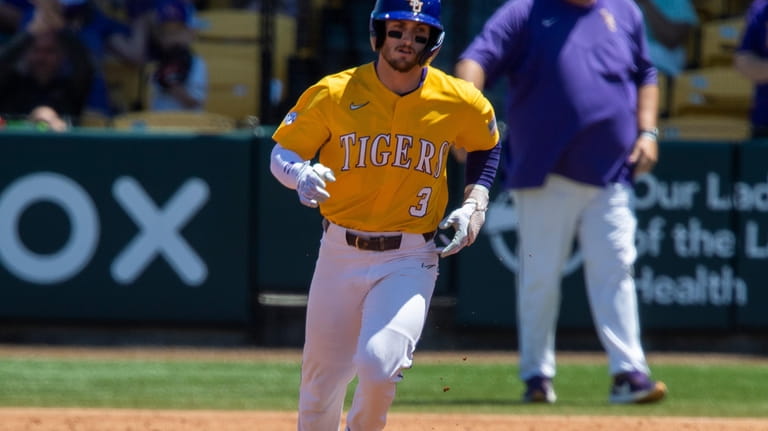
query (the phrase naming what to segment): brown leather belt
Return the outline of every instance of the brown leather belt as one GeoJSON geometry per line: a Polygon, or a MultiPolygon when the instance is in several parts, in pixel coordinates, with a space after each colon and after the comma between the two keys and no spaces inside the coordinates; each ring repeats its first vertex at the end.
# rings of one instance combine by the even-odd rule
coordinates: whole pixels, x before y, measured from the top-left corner
{"type": "Polygon", "coordinates": [[[402,235],[390,236],[366,237],[360,236],[347,231],[346,234],[346,241],[348,245],[362,250],[375,251],[385,251],[399,249],[402,241],[402,235]]]}
{"type": "MultiPolygon", "coordinates": [[[[400,248],[402,241],[402,234],[397,235],[369,237],[356,234],[346,230],[345,235],[347,244],[360,250],[373,251],[386,251],[398,249],[400,248]]],[[[426,243],[429,241],[435,236],[435,231],[422,234],[426,243]]],[[[327,230],[329,223],[326,219],[323,219],[323,226],[324,230],[327,230]]]]}

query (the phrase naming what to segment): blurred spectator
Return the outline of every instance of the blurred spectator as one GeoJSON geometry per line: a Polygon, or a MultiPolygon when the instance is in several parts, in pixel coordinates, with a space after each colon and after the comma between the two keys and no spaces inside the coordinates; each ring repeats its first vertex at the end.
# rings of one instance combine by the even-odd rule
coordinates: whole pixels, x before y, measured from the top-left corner
{"type": "Polygon", "coordinates": [[[698,23],[698,17],[694,8],[689,0],[635,0],[643,13],[649,53],[652,62],[658,70],[670,77],[677,76],[685,67],[687,63],[687,43],[692,31],[698,23]]]}
{"type": "Polygon", "coordinates": [[[746,23],[741,42],[735,54],[734,65],[737,70],[755,84],[751,112],[752,138],[768,137],[768,6],[768,0],[755,0],[747,11],[745,19],[746,23]]]}
{"type": "Polygon", "coordinates": [[[156,37],[159,51],[158,56],[158,63],[151,80],[149,108],[153,110],[202,110],[207,96],[208,79],[206,64],[200,56],[194,54],[191,49],[191,44],[194,38],[194,30],[189,26],[187,5],[181,0],[164,0],[158,5],[157,14],[158,25],[156,37]]]}
{"type": "MultiPolygon", "coordinates": [[[[298,0],[275,0],[274,4],[276,8],[276,12],[291,16],[298,16],[298,0]]],[[[235,0],[234,3],[237,7],[241,7],[256,11],[261,11],[262,7],[262,1],[258,0],[235,0]]]]}
{"type": "Polygon", "coordinates": [[[132,21],[155,11],[157,0],[125,0],[122,5],[126,17],[128,21],[132,21]]]}
{"type": "Polygon", "coordinates": [[[34,16],[25,30],[15,35],[13,39],[0,49],[0,113],[26,116],[31,114],[36,119],[43,120],[55,129],[67,123],[63,118],[77,119],[82,113],[85,107],[94,71],[87,49],[72,31],[66,28],[57,3],[48,1],[35,10],[34,16]]]}
{"type": "Polygon", "coordinates": [[[66,119],[61,117],[54,109],[49,106],[45,105],[36,108],[28,115],[28,120],[36,125],[38,129],[47,130],[49,129],[54,131],[61,132],[68,130],[70,126],[66,119]]]}
{"type": "MultiPolygon", "coordinates": [[[[87,104],[87,108],[109,116],[114,115],[102,69],[105,57],[109,54],[114,54],[119,58],[139,66],[144,63],[150,19],[146,18],[132,28],[110,18],[89,0],[57,0],[61,7],[56,10],[67,27],[76,33],[81,41],[87,46],[96,69],[87,104]]],[[[25,26],[29,21],[35,9],[49,3],[55,3],[55,0],[31,0],[35,8],[23,19],[25,26]]]]}
{"type": "MultiPolygon", "coordinates": [[[[200,19],[197,14],[197,8],[195,0],[180,0],[186,11],[186,22],[188,26],[192,29],[197,29],[201,28],[204,24],[200,19]]],[[[158,0],[161,2],[164,0],[158,0]]]]}
{"type": "Polygon", "coordinates": [[[26,0],[0,0],[0,36],[4,38],[17,32],[18,31],[23,17],[26,10],[30,9],[33,6],[26,0]]]}

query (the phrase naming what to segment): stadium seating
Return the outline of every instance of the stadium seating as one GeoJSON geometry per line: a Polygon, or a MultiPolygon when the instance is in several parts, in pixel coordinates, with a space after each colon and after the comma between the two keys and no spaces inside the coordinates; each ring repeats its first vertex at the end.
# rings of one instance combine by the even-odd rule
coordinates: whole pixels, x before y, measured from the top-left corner
{"type": "Polygon", "coordinates": [[[753,84],[731,67],[723,66],[688,70],[676,77],[669,111],[671,116],[694,114],[726,115],[746,117],[750,106],[753,88],[753,84]]]}
{"type": "Polygon", "coordinates": [[[750,135],[750,123],[747,117],[742,118],[730,116],[695,115],[697,116],[683,116],[660,119],[659,124],[660,138],[663,140],[731,140],[738,141],[748,139],[750,135]]]}
{"type": "Polygon", "coordinates": [[[107,128],[111,126],[111,119],[105,115],[101,113],[95,111],[87,110],[80,117],[78,126],[86,128],[107,128]]]}
{"type": "Polygon", "coordinates": [[[732,16],[741,15],[746,9],[751,1],[752,0],[692,0],[692,3],[698,14],[702,22],[705,22],[732,16]]]}
{"type": "Polygon", "coordinates": [[[233,0],[208,0],[207,5],[209,9],[220,9],[227,8],[231,7],[232,1],[233,0]]]}
{"type": "Polygon", "coordinates": [[[200,133],[224,133],[235,129],[235,121],[231,118],[217,113],[188,111],[138,111],[118,115],[113,120],[113,127],[120,130],[127,130],[142,131],[146,130],[175,132],[182,131],[188,131],[200,133]]]}
{"type": "Polygon", "coordinates": [[[259,109],[261,73],[260,48],[254,44],[232,44],[212,42],[197,42],[193,47],[196,53],[204,58],[208,69],[209,83],[208,93],[204,110],[229,116],[239,121],[253,115],[258,115],[259,109]]]}
{"type": "Polygon", "coordinates": [[[702,67],[721,66],[731,66],[733,62],[733,55],[739,43],[740,39],[745,23],[743,17],[732,17],[734,18],[720,19],[704,23],[701,28],[700,63],[702,67]]]}
{"type": "MultiPolygon", "coordinates": [[[[699,16],[700,24],[687,44],[687,69],[675,78],[659,75],[662,138],[678,139],[683,137],[725,139],[747,135],[753,84],[733,69],[733,56],[744,27],[744,13],[752,0],[691,0],[699,16]]],[[[304,20],[281,14],[275,15],[274,30],[273,77],[269,87],[272,115],[289,103],[317,77],[372,58],[365,29],[347,25],[349,20],[368,16],[370,5],[336,0],[310,0],[311,12],[304,11],[304,20]],[[297,48],[297,41],[306,40],[296,33],[303,31],[305,35],[312,28],[310,41],[297,48]],[[334,12],[333,20],[328,20],[330,12],[334,12]]],[[[248,119],[261,113],[262,93],[267,87],[262,85],[262,18],[260,12],[234,8],[232,0],[211,0],[197,15],[201,24],[193,48],[206,62],[209,74],[209,93],[204,110],[233,119],[238,124],[245,124],[248,119]]],[[[118,104],[118,110],[130,110],[146,104],[145,71],[113,60],[105,65],[110,94],[118,104]]],[[[503,2],[477,2],[490,10],[476,11],[466,16],[469,29],[465,38],[477,31],[495,6],[503,2]]],[[[467,41],[450,39],[434,66],[449,70],[458,51],[451,43],[461,46],[467,41]]],[[[461,24],[462,16],[451,12],[450,4],[445,4],[444,21],[450,28],[461,24]]],[[[102,121],[94,118],[92,122],[97,127],[102,121]]]]}
{"type": "Polygon", "coordinates": [[[660,74],[659,83],[661,92],[659,129],[661,140],[694,140],[701,141],[744,140],[750,137],[749,111],[753,92],[753,84],[733,68],[733,56],[742,36],[745,23],[744,14],[751,0],[691,0],[700,18],[700,24],[691,37],[687,46],[688,66],[683,73],[673,78],[667,78],[660,74]],[[665,96],[666,89],[669,93],[665,96]]]}
{"type": "MultiPolygon", "coordinates": [[[[207,63],[209,75],[209,93],[206,107],[207,111],[224,114],[241,121],[250,116],[258,116],[260,111],[262,62],[261,35],[261,13],[239,9],[209,9],[198,14],[202,27],[198,32],[198,40],[192,47],[207,63]]],[[[292,17],[279,14],[275,17],[273,64],[273,82],[276,94],[270,95],[281,100],[284,96],[287,85],[289,57],[295,52],[296,38],[296,20],[292,17]]]]}
{"type": "Polygon", "coordinates": [[[662,72],[658,72],[657,76],[657,80],[659,91],[659,112],[662,116],[668,114],[669,106],[669,99],[671,98],[670,89],[671,83],[668,76],[662,72]]]}
{"type": "Polygon", "coordinates": [[[103,64],[104,75],[111,104],[117,112],[124,112],[136,109],[144,105],[146,101],[145,96],[144,72],[142,67],[128,63],[117,58],[111,56],[106,58],[103,64]]]}
{"type": "Polygon", "coordinates": [[[209,41],[234,42],[258,42],[260,37],[261,15],[257,12],[239,9],[227,9],[211,9],[199,12],[198,17],[201,23],[201,28],[199,28],[197,34],[200,40],[209,41]]]}

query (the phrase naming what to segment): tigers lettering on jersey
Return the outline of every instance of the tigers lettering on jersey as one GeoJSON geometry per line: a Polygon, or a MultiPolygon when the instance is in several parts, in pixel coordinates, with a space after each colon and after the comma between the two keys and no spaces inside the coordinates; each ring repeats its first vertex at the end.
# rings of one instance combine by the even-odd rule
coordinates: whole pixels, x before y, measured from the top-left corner
{"type": "Polygon", "coordinates": [[[347,228],[373,232],[403,232],[420,234],[434,231],[444,216],[449,197],[447,169],[451,159],[450,151],[453,146],[470,151],[487,151],[498,143],[498,128],[490,102],[470,83],[429,66],[419,89],[403,96],[386,90],[379,80],[373,62],[325,77],[305,91],[273,135],[275,140],[304,160],[316,160],[334,171],[336,181],[326,185],[331,197],[320,205],[321,214],[330,221],[347,228]]]}
{"type": "Polygon", "coordinates": [[[340,136],[340,144],[344,151],[344,160],[340,171],[348,171],[353,168],[360,168],[390,166],[399,168],[410,169],[438,178],[442,173],[448,151],[451,143],[443,142],[438,148],[434,143],[422,138],[417,139],[412,136],[400,134],[394,135],[395,144],[394,151],[385,151],[381,147],[392,148],[392,135],[386,134],[380,134],[373,137],[369,136],[358,136],[354,132],[340,136]]]}

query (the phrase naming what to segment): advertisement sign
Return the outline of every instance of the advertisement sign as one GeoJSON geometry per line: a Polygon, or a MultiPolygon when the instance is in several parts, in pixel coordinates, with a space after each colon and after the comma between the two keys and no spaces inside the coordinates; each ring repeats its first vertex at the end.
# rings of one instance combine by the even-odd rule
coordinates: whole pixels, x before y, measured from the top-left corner
{"type": "MultiPolygon", "coordinates": [[[[764,213],[756,213],[766,199],[759,183],[766,180],[764,168],[754,174],[754,183],[738,182],[734,146],[726,143],[669,142],[663,144],[659,163],[652,173],[638,178],[635,187],[635,205],[638,222],[636,241],[639,255],[634,268],[642,328],[730,328],[736,323],[735,316],[751,309],[762,284],[756,270],[766,239],[764,213]],[[748,210],[756,216],[751,219],[737,216],[748,210]],[[741,261],[754,263],[746,266],[741,261]]],[[[481,238],[457,260],[459,277],[458,316],[461,323],[508,327],[515,326],[515,276],[518,270],[516,250],[516,219],[513,199],[505,191],[495,190],[481,238]]],[[[559,326],[569,328],[592,327],[584,286],[582,260],[576,241],[562,274],[562,301],[559,326]]],[[[753,153],[750,159],[757,163],[763,157],[753,153]]]]}
{"type": "Polygon", "coordinates": [[[83,319],[147,321],[242,322],[249,318],[249,288],[247,255],[249,222],[250,172],[249,138],[177,135],[69,133],[65,135],[5,133],[0,138],[0,315],[5,318],[83,319]]]}
{"type": "Polygon", "coordinates": [[[759,328],[763,329],[768,328],[768,276],[768,205],[768,142],[757,141],[747,143],[739,148],[741,171],[740,180],[733,185],[732,194],[733,207],[740,227],[738,234],[743,240],[737,251],[738,265],[738,273],[748,284],[748,295],[744,305],[736,312],[737,322],[740,327],[752,329],[759,328]]]}

